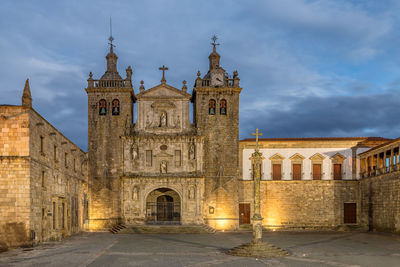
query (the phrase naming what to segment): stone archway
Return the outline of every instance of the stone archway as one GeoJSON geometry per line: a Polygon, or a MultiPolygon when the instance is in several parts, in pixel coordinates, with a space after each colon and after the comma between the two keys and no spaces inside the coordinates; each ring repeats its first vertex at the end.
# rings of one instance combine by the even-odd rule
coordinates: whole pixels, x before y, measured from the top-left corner
{"type": "Polygon", "coordinates": [[[169,188],[159,188],[154,190],[149,193],[146,199],[146,223],[151,224],[180,224],[181,218],[181,198],[177,192],[169,188]]]}

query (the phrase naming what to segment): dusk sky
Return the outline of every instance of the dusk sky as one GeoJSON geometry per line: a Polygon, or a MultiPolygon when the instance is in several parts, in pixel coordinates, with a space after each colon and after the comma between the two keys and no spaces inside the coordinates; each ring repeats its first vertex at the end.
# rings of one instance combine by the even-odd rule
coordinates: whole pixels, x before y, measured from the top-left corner
{"type": "Polygon", "coordinates": [[[127,65],[133,68],[133,83],[136,94],[142,79],[147,90],[160,83],[161,73],[158,68],[164,64],[170,69],[166,73],[167,83],[181,89],[183,79],[187,80],[190,93],[198,70],[204,75],[208,69],[208,56],[211,51],[210,38],[216,33],[220,44],[217,49],[221,56],[221,66],[230,73],[238,69],[242,90],[240,104],[240,138],[249,137],[257,126],[266,137],[378,136],[393,138],[400,136],[400,26],[400,1],[363,1],[359,0],[315,1],[298,0],[222,1],[84,1],[27,1],[1,0],[0,5],[0,104],[20,105],[25,80],[29,76],[34,108],[66,136],[86,151],[87,147],[87,97],[85,89],[90,70],[97,79],[105,72],[106,65],[105,56],[108,52],[109,18],[112,17],[115,51],[118,56],[118,71],[124,78],[127,65]]]}

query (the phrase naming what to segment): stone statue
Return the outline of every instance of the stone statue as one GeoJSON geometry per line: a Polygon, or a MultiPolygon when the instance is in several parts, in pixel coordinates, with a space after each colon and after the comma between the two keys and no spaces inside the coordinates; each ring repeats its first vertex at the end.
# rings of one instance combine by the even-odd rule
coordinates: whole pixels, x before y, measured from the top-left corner
{"type": "Polygon", "coordinates": [[[131,81],[132,74],[132,70],[131,66],[128,66],[127,70],[126,68],[126,79],[130,81],[131,81]]]}
{"type": "Polygon", "coordinates": [[[189,190],[189,199],[195,199],[195,188],[194,187],[190,187],[189,190]]]}
{"type": "Polygon", "coordinates": [[[132,160],[136,160],[138,157],[138,145],[133,144],[131,148],[131,158],[132,160]]]}
{"type": "Polygon", "coordinates": [[[160,165],[160,172],[163,173],[167,173],[167,162],[163,160],[160,165]]]}
{"type": "Polygon", "coordinates": [[[135,186],[133,189],[132,195],[132,199],[134,200],[138,200],[138,188],[135,186]]]}
{"type": "Polygon", "coordinates": [[[166,112],[162,112],[160,118],[160,127],[166,127],[167,125],[167,116],[166,112]]]}
{"type": "Polygon", "coordinates": [[[192,141],[189,145],[189,159],[191,160],[195,159],[195,146],[193,142],[192,141]]]}
{"type": "Polygon", "coordinates": [[[180,119],[179,115],[178,115],[176,120],[175,127],[178,128],[180,127],[180,119]]]}
{"type": "Polygon", "coordinates": [[[147,115],[146,123],[146,127],[150,127],[152,123],[149,117],[149,115],[147,115]]]}

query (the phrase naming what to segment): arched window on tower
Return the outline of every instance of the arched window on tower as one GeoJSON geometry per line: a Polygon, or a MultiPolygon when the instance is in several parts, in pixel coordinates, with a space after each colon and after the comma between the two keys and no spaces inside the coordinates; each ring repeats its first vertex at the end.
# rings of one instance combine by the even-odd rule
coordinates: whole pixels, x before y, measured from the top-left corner
{"type": "Polygon", "coordinates": [[[114,99],[112,102],[112,115],[119,115],[120,113],[120,103],[118,99],[114,99]]]}
{"type": "Polygon", "coordinates": [[[215,115],[216,109],[216,101],[214,99],[210,99],[209,102],[209,114],[211,115],[215,115]]]}
{"type": "Polygon", "coordinates": [[[223,100],[220,100],[220,114],[222,115],[226,115],[227,113],[227,101],[225,99],[221,99],[223,100]]]}
{"type": "Polygon", "coordinates": [[[99,115],[106,115],[107,111],[107,104],[106,100],[102,99],[99,102],[99,115]]]}

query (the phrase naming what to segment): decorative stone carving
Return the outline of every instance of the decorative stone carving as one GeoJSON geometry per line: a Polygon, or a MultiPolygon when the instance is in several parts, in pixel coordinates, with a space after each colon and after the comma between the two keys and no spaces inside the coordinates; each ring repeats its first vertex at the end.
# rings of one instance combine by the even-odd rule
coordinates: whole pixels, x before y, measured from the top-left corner
{"type": "Polygon", "coordinates": [[[146,123],[146,127],[151,127],[152,121],[150,119],[149,115],[147,115],[146,123]]]}
{"type": "Polygon", "coordinates": [[[178,114],[177,117],[175,124],[175,127],[178,128],[180,127],[180,117],[178,114]]]}
{"type": "Polygon", "coordinates": [[[192,200],[195,199],[195,187],[190,187],[189,189],[188,198],[192,200]]]}
{"type": "Polygon", "coordinates": [[[195,146],[193,142],[192,141],[189,145],[189,158],[190,160],[194,160],[195,158],[195,146]]]}
{"type": "Polygon", "coordinates": [[[133,189],[132,194],[132,199],[134,200],[138,200],[139,191],[138,187],[135,186],[133,189]]]}
{"type": "Polygon", "coordinates": [[[160,118],[160,127],[167,127],[167,114],[166,112],[162,112],[160,118]]]}
{"type": "Polygon", "coordinates": [[[160,173],[167,173],[167,162],[163,160],[162,162],[161,160],[160,169],[160,173]]]}

